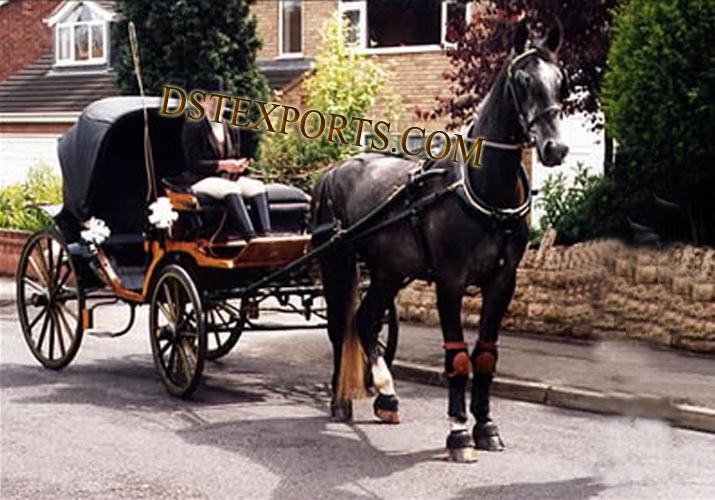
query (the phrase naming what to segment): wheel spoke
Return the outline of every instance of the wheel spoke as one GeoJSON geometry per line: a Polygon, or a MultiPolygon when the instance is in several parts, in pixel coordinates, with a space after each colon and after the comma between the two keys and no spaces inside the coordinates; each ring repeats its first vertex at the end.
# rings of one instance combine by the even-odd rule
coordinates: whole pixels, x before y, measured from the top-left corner
{"type": "Polygon", "coordinates": [[[167,373],[171,379],[172,372],[174,367],[174,363],[177,347],[175,343],[171,342],[172,349],[171,350],[169,355],[169,359],[167,369],[167,373]]]}
{"type": "Polygon", "coordinates": [[[57,290],[60,288],[58,284],[59,280],[59,276],[64,263],[64,249],[60,248],[57,259],[57,263],[55,269],[52,283],[53,283],[55,290],[57,290]]]}
{"type": "Polygon", "coordinates": [[[172,342],[171,342],[167,340],[163,347],[160,347],[159,350],[160,355],[162,358],[163,360],[163,356],[169,348],[173,345],[172,342]]]}
{"type": "Polygon", "coordinates": [[[46,289],[42,288],[39,284],[35,282],[27,276],[23,276],[23,283],[24,283],[37,291],[41,293],[45,293],[46,289]]]}
{"type": "Polygon", "coordinates": [[[38,340],[37,349],[37,351],[41,353],[44,342],[48,322],[50,315],[49,313],[45,315],[45,316],[41,330],[41,332],[40,336],[38,340]]]}
{"type": "Polygon", "coordinates": [[[189,382],[192,377],[192,372],[193,372],[190,360],[186,352],[183,348],[179,347],[178,349],[179,355],[183,369],[181,372],[183,374],[184,382],[189,382]]]}
{"type": "MultiPolygon", "coordinates": [[[[59,281],[56,287],[58,289],[59,289],[63,288],[67,280],[72,273],[71,274],[71,269],[69,265],[64,269],[66,269],[65,273],[59,281]]],[[[73,292],[74,294],[74,290],[73,288],[73,292]]]]}
{"type": "Polygon", "coordinates": [[[66,304],[62,302],[57,302],[60,307],[77,321],[79,322],[79,317],[78,313],[68,308],[66,304]]]}
{"type": "Polygon", "coordinates": [[[52,360],[54,359],[54,355],[55,333],[55,319],[51,309],[49,314],[50,320],[50,325],[49,348],[49,352],[48,350],[49,359],[52,360]]]}
{"type": "Polygon", "coordinates": [[[42,271],[39,268],[31,251],[28,257],[28,261],[38,277],[42,280],[44,285],[48,288],[48,280],[46,274],[42,271]]]}
{"type": "Polygon", "coordinates": [[[52,279],[54,275],[54,269],[53,246],[54,240],[50,238],[46,238],[47,251],[46,267],[48,279],[48,286],[51,287],[54,285],[52,279]]]}
{"type": "Polygon", "coordinates": [[[165,305],[160,302],[157,301],[157,305],[159,306],[159,309],[164,317],[171,323],[175,323],[175,319],[173,316],[171,312],[165,305]]]}
{"type": "Polygon", "coordinates": [[[33,330],[31,329],[36,325],[40,318],[42,318],[44,314],[46,314],[48,310],[49,306],[50,305],[46,305],[40,312],[29,324],[29,330],[33,330]]]}
{"type": "MultiPolygon", "coordinates": [[[[167,313],[167,319],[173,323],[177,322],[176,321],[176,313],[175,304],[173,299],[171,295],[169,287],[167,283],[162,284],[162,291],[165,297],[166,301],[166,307],[168,307],[167,313]]],[[[159,302],[160,306],[163,305],[159,302]]]]}
{"type": "Polygon", "coordinates": [[[71,342],[74,343],[75,341],[75,334],[74,329],[70,326],[68,321],[63,312],[58,308],[56,311],[57,316],[58,316],[64,325],[66,329],[71,342]]]}
{"type": "Polygon", "coordinates": [[[60,320],[58,311],[54,310],[52,312],[57,325],[57,338],[62,358],[66,355],[66,350],[63,337],[63,326],[60,320]]]}

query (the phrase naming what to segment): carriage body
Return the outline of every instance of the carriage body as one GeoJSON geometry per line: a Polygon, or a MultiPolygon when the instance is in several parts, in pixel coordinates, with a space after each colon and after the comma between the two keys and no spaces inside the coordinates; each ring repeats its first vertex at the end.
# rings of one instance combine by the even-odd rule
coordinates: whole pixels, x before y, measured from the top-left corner
{"type": "Polygon", "coordinates": [[[311,239],[308,222],[310,197],[295,187],[278,184],[266,186],[274,229],[270,235],[249,240],[221,237],[226,217],[221,203],[193,192],[182,174],[186,171],[181,145],[183,120],[160,115],[160,98],[117,97],[97,101],[86,108],[75,125],[60,140],[58,148],[63,180],[63,206],[50,208],[57,229],[38,231],[28,239],[17,272],[18,311],[22,329],[32,353],[46,368],[63,368],[75,357],[84,333],[111,337],[127,333],[133,324],[135,306],[149,304],[149,326],[155,363],[168,392],[187,398],[198,385],[205,358],[214,359],[229,353],[245,329],[281,329],[256,322],[263,302],[274,300],[278,307],[310,317],[323,312],[314,303],[322,294],[317,272],[309,262],[290,272],[281,272],[280,280],[265,280],[310,253],[311,239]],[[147,108],[156,195],[166,197],[179,218],[167,229],[159,229],[148,222],[149,207],[155,198],[149,189],[152,179],[145,163],[144,104],[147,108]],[[128,325],[118,332],[102,332],[94,314],[101,306],[121,302],[130,306],[128,325]],[[108,237],[95,240],[86,225],[93,219],[110,230],[108,237]]]}

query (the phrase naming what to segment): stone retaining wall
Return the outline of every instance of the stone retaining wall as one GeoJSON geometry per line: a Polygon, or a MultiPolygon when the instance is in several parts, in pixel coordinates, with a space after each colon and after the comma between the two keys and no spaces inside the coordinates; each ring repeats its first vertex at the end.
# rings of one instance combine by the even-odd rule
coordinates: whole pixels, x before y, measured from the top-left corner
{"type": "MultiPolygon", "coordinates": [[[[662,250],[629,248],[615,241],[590,242],[567,247],[552,246],[548,237],[540,248],[528,250],[518,271],[516,293],[503,323],[504,329],[526,333],[588,338],[633,338],[703,352],[715,352],[715,249],[702,248],[682,245],[662,250]]],[[[399,301],[400,316],[404,319],[437,325],[438,317],[435,306],[434,288],[423,283],[414,283],[400,294],[399,301]]],[[[465,326],[474,327],[478,325],[481,301],[478,291],[470,289],[463,302],[463,321],[465,326]]]]}

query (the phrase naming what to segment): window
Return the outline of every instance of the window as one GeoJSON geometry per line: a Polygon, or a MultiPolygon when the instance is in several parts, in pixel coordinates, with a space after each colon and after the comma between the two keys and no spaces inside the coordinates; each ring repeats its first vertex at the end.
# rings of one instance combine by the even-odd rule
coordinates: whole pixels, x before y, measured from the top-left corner
{"type": "Polygon", "coordinates": [[[281,0],[279,11],[279,27],[280,49],[281,55],[299,56],[302,55],[302,11],[301,0],[281,0]]]}
{"type": "Polygon", "coordinates": [[[348,24],[348,39],[360,47],[377,51],[404,51],[416,48],[435,47],[441,44],[454,42],[454,35],[448,28],[450,22],[460,18],[465,19],[468,14],[468,6],[464,1],[454,0],[429,0],[417,2],[409,0],[376,1],[372,0],[340,0],[340,9],[342,17],[348,24]]]}
{"type": "Polygon", "coordinates": [[[81,65],[92,65],[103,64],[107,62],[107,50],[108,22],[96,12],[89,3],[83,3],[55,25],[56,62],[58,66],[81,65]]]}

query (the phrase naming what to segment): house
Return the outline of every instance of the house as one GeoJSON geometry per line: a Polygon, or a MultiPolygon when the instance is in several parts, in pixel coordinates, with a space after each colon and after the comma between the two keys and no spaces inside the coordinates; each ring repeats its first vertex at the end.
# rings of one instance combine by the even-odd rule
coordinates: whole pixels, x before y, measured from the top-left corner
{"type": "MultiPolygon", "coordinates": [[[[28,167],[39,162],[56,165],[56,140],[76,119],[82,109],[93,100],[117,94],[112,77],[112,46],[109,27],[116,15],[111,1],[62,1],[0,0],[0,116],[0,185],[22,179],[28,167]]],[[[416,117],[415,110],[429,111],[434,107],[436,98],[448,91],[443,75],[450,63],[444,49],[450,42],[446,27],[451,19],[469,16],[472,3],[454,0],[428,1],[393,0],[389,1],[363,0],[259,0],[251,6],[264,44],[258,55],[259,66],[284,103],[300,107],[304,97],[301,81],[312,66],[319,47],[322,28],[336,14],[342,14],[349,24],[350,37],[367,56],[377,60],[392,73],[392,89],[402,99],[403,111],[400,123],[393,123],[392,130],[403,130],[410,126],[420,126],[430,130],[444,129],[447,119],[423,120],[416,117]]],[[[600,168],[602,161],[600,137],[588,131],[581,117],[570,117],[563,130],[571,150],[567,163],[572,167],[577,161],[600,168]]],[[[535,160],[532,172],[534,187],[538,189],[549,171],[535,160]]]]}
{"type": "Polygon", "coordinates": [[[2,166],[0,181],[2,185],[22,180],[31,166],[44,162],[57,168],[56,141],[76,120],[83,108],[92,101],[116,94],[111,67],[111,54],[110,25],[116,15],[111,1],[47,1],[11,0],[0,3],[0,143],[0,162],[2,166]]]}
{"type": "Polygon", "coordinates": [[[463,2],[448,0],[441,2],[418,2],[403,0],[385,2],[361,0],[332,0],[320,1],[282,0],[256,3],[253,7],[259,32],[263,39],[263,46],[258,55],[259,65],[268,78],[271,88],[282,93],[283,101],[292,105],[300,105],[303,96],[300,84],[302,74],[309,69],[319,48],[321,33],[327,22],[337,13],[342,14],[349,24],[349,36],[365,54],[376,59],[391,72],[393,89],[401,98],[403,104],[402,123],[396,124],[395,131],[413,125],[435,130],[445,128],[442,121],[426,121],[416,119],[414,110],[430,111],[435,105],[435,98],[446,90],[443,74],[450,66],[444,50],[447,40],[447,22],[454,16],[466,17],[469,6],[463,2]]]}
{"type": "MultiPolygon", "coordinates": [[[[457,16],[468,17],[473,4],[469,2],[446,0],[432,2],[403,0],[380,1],[374,0],[327,0],[319,1],[279,0],[257,2],[253,9],[258,21],[257,26],[264,43],[258,55],[259,65],[268,78],[272,90],[281,92],[284,103],[299,107],[304,97],[300,84],[302,75],[309,70],[319,47],[321,30],[336,12],[342,14],[349,24],[351,38],[365,54],[376,59],[391,72],[393,89],[401,98],[404,107],[401,121],[391,130],[404,130],[410,126],[419,126],[431,130],[443,130],[448,119],[420,120],[415,115],[414,110],[429,111],[435,107],[435,98],[447,92],[447,86],[443,75],[450,64],[444,48],[450,43],[447,27],[449,21],[457,16]]],[[[562,124],[562,134],[570,149],[565,165],[557,170],[565,173],[567,179],[572,179],[575,166],[580,162],[591,172],[602,173],[603,157],[602,137],[590,130],[588,119],[581,116],[570,116],[562,124]]],[[[536,155],[529,151],[525,155],[525,162],[531,173],[532,187],[538,192],[548,175],[556,171],[541,165],[536,155]]],[[[538,221],[540,214],[537,195],[534,222],[538,221]]]]}

